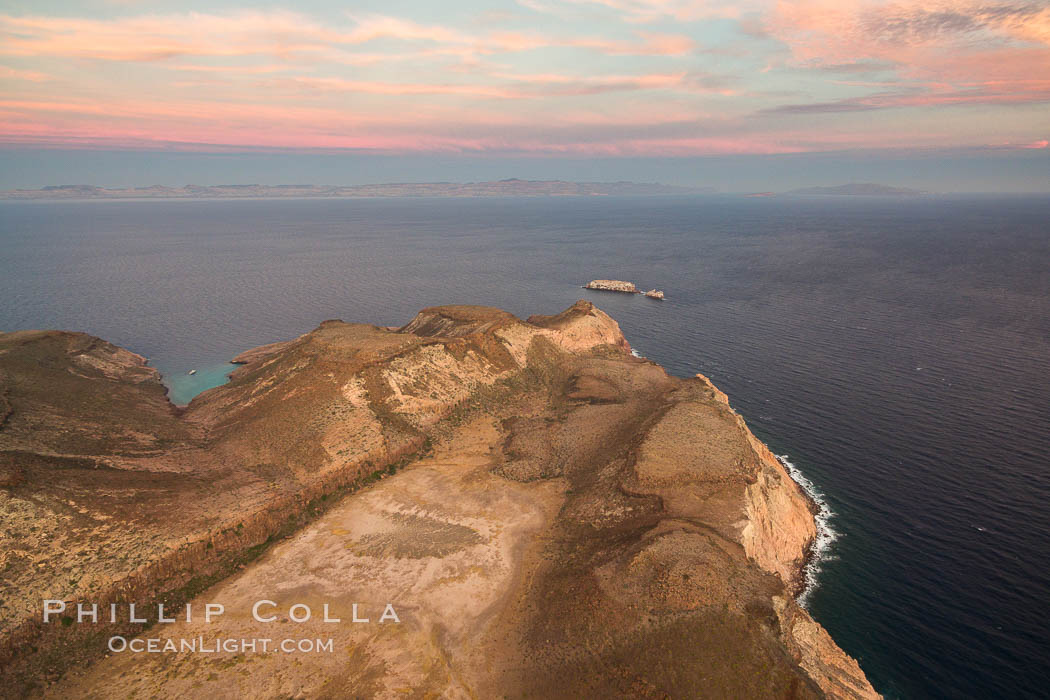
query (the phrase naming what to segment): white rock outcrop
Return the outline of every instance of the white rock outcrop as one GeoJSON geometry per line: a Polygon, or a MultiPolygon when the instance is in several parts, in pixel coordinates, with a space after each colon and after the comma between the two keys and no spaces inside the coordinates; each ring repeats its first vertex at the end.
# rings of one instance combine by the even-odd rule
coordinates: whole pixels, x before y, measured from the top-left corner
{"type": "Polygon", "coordinates": [[[640,293],[634,283],[618,280],[597,279],[588,283],[585,288],[590,289],[621,292],[628,293],[640,293]]]}

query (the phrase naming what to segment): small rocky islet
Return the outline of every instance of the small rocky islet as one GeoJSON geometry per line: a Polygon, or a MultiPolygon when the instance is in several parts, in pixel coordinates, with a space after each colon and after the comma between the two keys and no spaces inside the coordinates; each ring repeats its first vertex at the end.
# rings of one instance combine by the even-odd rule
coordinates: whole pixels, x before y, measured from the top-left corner
{"type": "Polygon", "coordinates": [[[663,290],[652,289],[648,291],[642,292],[634,283],[620,280],[596,279],[583,286],[586,289],[636,294],[644,294],[646,297],[659,300],[663,300],[665,297],[663,290]]]}

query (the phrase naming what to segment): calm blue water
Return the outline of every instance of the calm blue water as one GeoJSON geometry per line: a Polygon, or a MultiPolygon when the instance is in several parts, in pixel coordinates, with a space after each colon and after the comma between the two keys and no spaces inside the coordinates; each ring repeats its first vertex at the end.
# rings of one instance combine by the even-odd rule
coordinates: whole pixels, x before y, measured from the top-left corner
{"type": "Polygon", "coordinates": [[[402,324],[423,306],[450,303],[490,304],[524,315],[556,312],[585,296],[616,317],[636,349],[678,374],[708,373],[777,453],[786,454],[827,497],[838,534],[809,603],[814,614],[862,665],[878,690],[894,697],[1040,697],[1048,687],[1050,601],[1050,198],[790,199],[688,198],[630,199],[364,200],[0,203],[0,329],[59,328],[88,331],[145,355],[166,374],[180,400],[221,379],[228,358],[249,347],[298,335],[330,317],[388,325],[402,324]],[[666,290],[668,302],[579,289],[596,277],[622,278],[666,290]]]}

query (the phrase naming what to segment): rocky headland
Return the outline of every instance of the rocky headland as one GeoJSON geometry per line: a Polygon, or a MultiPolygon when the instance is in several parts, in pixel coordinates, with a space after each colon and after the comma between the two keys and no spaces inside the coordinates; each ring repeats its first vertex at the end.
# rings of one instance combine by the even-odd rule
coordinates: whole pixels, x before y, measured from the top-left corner
{"type": "Polygon", "coordinates": [[[330,320],[302,337],[243,353],[229,383],[203,393],[182,410],[169,404],[157,374],[137,355],[85,334],[33,330],[0,335],[0,696],[99,697],[118,689],[128,697],[343,697],[347,696],[877,698],[860,668],[794,600],[815,526],[809,499],[706,377],[674,378],[654,363],[634,357],[615,320],[583,300],[561,313],[522,320],[494,308],[453,306],[425,309],[399,330],[330,320]],[[332,637],[334,654],[105,654],[111,634],[165,638],[332,637]],[[220,601],[228,611],[220,625],[194,620],[148,626],[126,620],[78,623],[70,617],[42,622],[42,600],[165,604],[168,612],[220,601]],[[291,623],[287,610],[294,602],[350,606],[352,600],[377,617],[385,602],[398,607],[399,624],[291,623]],[[251,603],[263,597],[276,602],[278,632],[251,618],[251,603]]]}

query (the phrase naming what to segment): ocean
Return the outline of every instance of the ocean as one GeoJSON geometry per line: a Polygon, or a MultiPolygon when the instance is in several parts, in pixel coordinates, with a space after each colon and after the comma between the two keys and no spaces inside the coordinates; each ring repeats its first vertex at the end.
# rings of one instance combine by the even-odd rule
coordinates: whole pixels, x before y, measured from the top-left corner
{"type": "Polygon", "coordinates": [[[787,461],[826,506],[826,528],[804,603],[847,652],[857,658],[876,689],[892,698],[1044,697],[1050,684],[1050,456],[1050,196],[934,196],[911,198],[678,196],[637,198],[576,198],[0,202],[0,330],[54,328],[87,331],[144,355],[162,371],[177,403],[222,380],[235,353],[260,344],[294,337],[331,318],[399,326],[425,306],[454,303],[495,305],[523,316],[561,311],[579,298],[589,299],[618,320],[632,347],[677,375],[708,374],[758,435],[787,461]],[[667,301],[580,289],[591,278],[623,279],[666,291],[667,301]]]}

